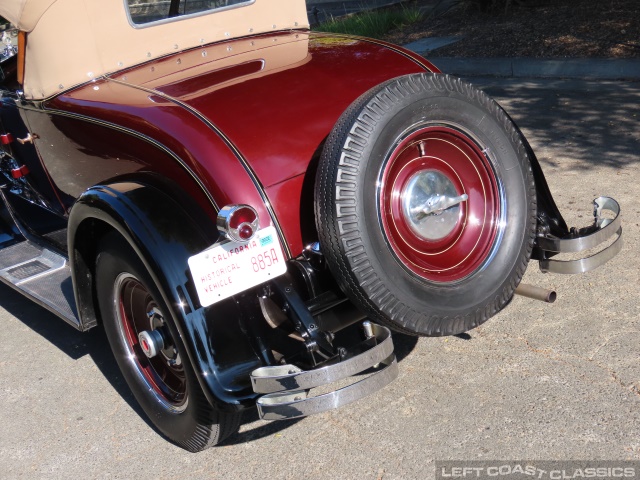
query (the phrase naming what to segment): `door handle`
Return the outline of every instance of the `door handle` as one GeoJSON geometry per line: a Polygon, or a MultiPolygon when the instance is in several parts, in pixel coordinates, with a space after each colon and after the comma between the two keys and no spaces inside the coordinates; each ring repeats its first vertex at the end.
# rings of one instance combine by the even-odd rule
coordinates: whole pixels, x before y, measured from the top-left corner
{"type": "Polygon", "coordinates": [[[15,139],[21,144],[24,145],[25,143],[29,143],[33,144],[33,141],[38,138],[39,138],[37,134],[28,133],[27,137],[23,138],[19,138],[15,139]]]}

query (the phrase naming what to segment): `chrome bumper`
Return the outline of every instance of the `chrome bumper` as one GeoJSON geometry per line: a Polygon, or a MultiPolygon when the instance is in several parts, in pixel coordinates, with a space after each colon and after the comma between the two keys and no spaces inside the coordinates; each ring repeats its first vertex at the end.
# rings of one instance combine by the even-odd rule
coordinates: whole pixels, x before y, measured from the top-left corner
{"type": "Polygon", "coordinates": [[[595,248],[616,234],[616,240],[607,247],[592,255],[574,260],[565,260],[545,259],[539,261],[541,271],[564,274],[570,274],[583,273],[594,269],[612,259],[622,249],[622,232],[620,210],[619,204],[613,198],[601,196],[594,200],[594,224],[585,235],[575,234],[568,238],[540,237],[536,238],[536,246],[544,252],[557,253],[572,253],[583,252],[595,248]],[[602,213],[606,210],[612,212],[615,218],[601,218],[602,213]]]}
{"type": "Polygon", "coordinates": [[[293,365],[268,366],[254,370],[250,376],[254,392],[266,394],[257,399],[258,416],[267,420],[287,419],[306,416],[330,410],[358,400],[384,387],[398,376],[398,369],[389,329],[371,323],[371,332],[372,336],[351,350],[362,352],[337,363],[311,370],[305,371],[293,365]],[[350,385],[316,396],[308,396],[310,389],[326,386],[363,372],[371,368],[376,369],[374,373],[350,385]]]}

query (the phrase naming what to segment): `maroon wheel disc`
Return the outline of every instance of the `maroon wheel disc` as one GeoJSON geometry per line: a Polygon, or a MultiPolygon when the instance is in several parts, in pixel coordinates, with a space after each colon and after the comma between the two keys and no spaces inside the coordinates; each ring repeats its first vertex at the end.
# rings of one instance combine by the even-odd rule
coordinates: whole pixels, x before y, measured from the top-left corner
{"type": "Polygon", "coordinates": [[[382,226],[389,245],[402,265],[420,278],[434,282],[453,282],[461,280],[480,268],[490,255],[500,227],[501,206],[499,184],[489,160],[479,145],[467,134],[451,126],[436,125],[419,128],[401,137],[388,157],[380,177],[378,199],[382,226]]]}

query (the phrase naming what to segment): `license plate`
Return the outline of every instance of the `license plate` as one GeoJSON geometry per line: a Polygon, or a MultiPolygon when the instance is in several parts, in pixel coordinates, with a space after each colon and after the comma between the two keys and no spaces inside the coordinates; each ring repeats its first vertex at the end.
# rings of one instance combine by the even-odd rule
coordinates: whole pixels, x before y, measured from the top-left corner
{"type": "Polygon", "coordinates": [[[206,306],[210,305],[274,278],[286,272],[285,258],[274,227],[270,226],[260,230],[252,240],[244,243],[230,242],[215,246],[189,258],[188,262],[201,305],[206,306]]]}

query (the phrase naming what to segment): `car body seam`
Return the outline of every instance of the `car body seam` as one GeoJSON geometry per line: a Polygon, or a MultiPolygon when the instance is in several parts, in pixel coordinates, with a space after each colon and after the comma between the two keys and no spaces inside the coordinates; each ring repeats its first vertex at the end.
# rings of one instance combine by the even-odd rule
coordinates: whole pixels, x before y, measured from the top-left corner
{"type": "Polygon", "coordinates": [[[107,77],[107,80],[115,83],[144,91],[156,95],[184,108],[192,114],[219,135],[219,136],[230,149],[241,164],[253,183],[261,198],[270,216],[272,223],[276,229],[278,236],[288,258],[292,258],[292,254],[283,231],[265,189],[247,160],[230,138],[226,135],[211,121],[195,108],[180,100],[157,90],[148,88],[107,77]]]}
{"type": "Polygon", "coordinates": [[[131,135],[157,147],[179,163],[184,170],[194,179],[205,195],[217,213],[221,209],[209,191],[200,179],[190,167],[174,152],[163,144],[148,136],[131,129],[109,122],[97,119],[96,118],[80,114],[70,113],[62,110],[54,109],[43,106],[41,111],[48,113],[54,114],[85,121],[99,125],[131,135]]]}
{"type": "Polygon", "coordinates": [[[322,37],[336,37],[361,41],[367,43],[378,45],[401,55],[423,68],[432,73],[438,73],[438,71],[432,68],[438,68],[425,59],[425,63],[419,60],[402,49],[398,48],[391,44],[381,41],[365,37],[361,37],[356,35],[343,34],[339,33],[328,33],[318,32],[311,36],[322,37]]]}

